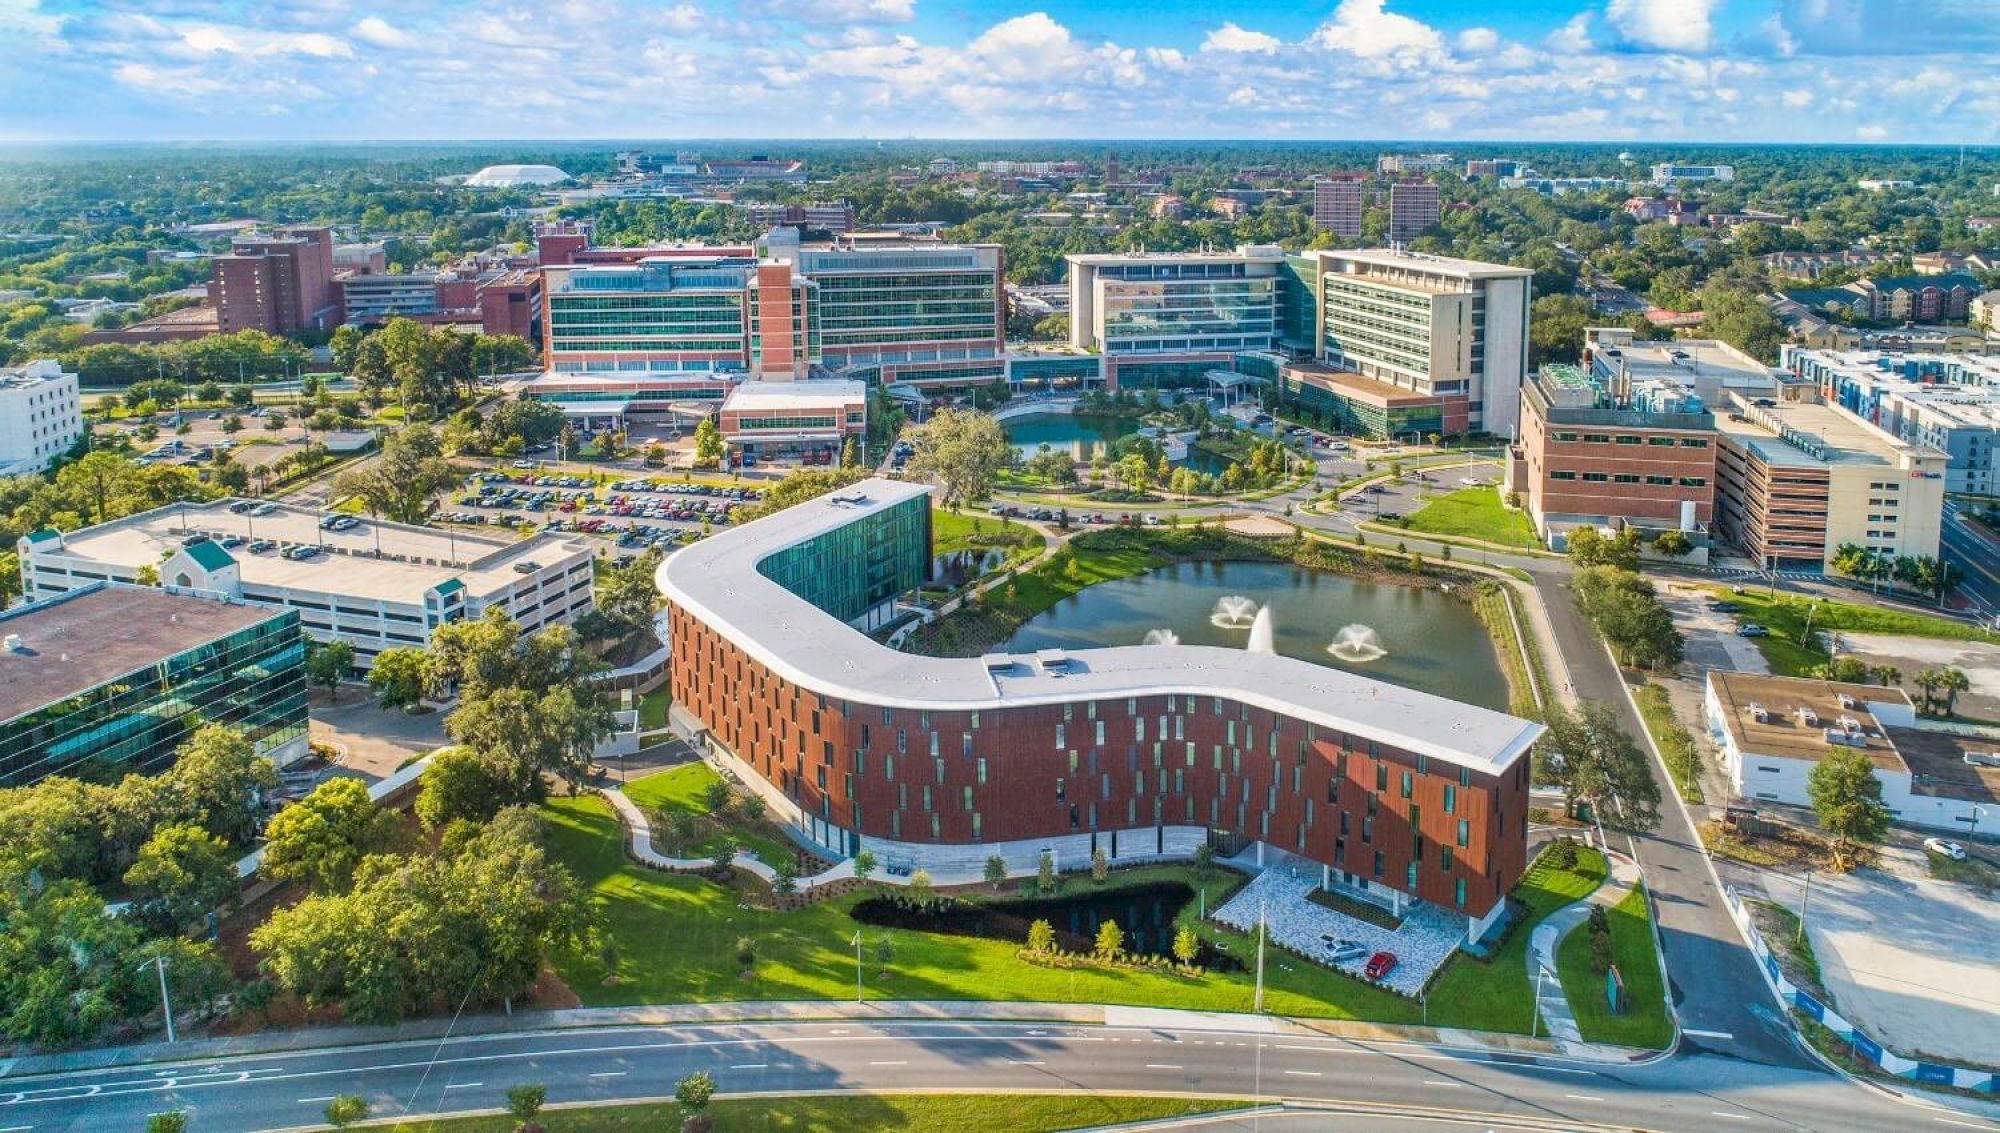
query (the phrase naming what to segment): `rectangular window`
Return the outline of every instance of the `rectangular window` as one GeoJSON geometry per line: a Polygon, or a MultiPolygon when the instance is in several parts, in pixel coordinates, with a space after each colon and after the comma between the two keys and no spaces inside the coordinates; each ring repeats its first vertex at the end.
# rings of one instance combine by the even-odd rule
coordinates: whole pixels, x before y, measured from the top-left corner
{"type": "Polygon", "coordinates": [[[1586,482],[1598,483],[1607,482],[1608,478],[1607,473],[1597,472],[1585,472],[1581,478],[1586,482]]]}
{"type": "Polygon", "coordinates": [[[1412,797],[1413,787],[1413,777],[1411,772],[1403,771],[1400,776],[1400,794],[1403,799],[1408,799],[1412,797]]]}
{"type": "Polygon", "coordinates": [[[1452,785],[1448,784],[1443,787],[1443,810],[1447,815],[1455,812],[1455,800],[1456,788],[1452,785]]]}
{"type": "Polygon", "coordinates": [[[1464,848],[1469,847],[1469,820],[1460,819],[1457,824],[1456,840],[1459,847],[1464,848]]]}
{"type": "Polygon", "coordinates": [[[1466,883],[1465,879],[1461,878],[1455,881],[1454,891],[1455,897],[1455,902],[1458,906],[1463,907],[1466,900],[1466,883]]]}
{"type": "Polygon", "coordinates": [[[1616,437],[1616,444],[1623,445],[1636,446],[1642,444],[1642,439],[1639,435],[1621,434],[1616,437]]]}
{"type": "Polygon", "coordinates": [[[1553,470],[1548,473],[1550,480],[1563,481],[1573,481],[1577,479],[1577,472],[1566,470],[1553,470]]]}
{"type": "Polygon", "coordinates": [[[985,758],[981,757],[976,761],[976,780],[978,784],[983,785],[987,783],[987,762],[985,758]]]}

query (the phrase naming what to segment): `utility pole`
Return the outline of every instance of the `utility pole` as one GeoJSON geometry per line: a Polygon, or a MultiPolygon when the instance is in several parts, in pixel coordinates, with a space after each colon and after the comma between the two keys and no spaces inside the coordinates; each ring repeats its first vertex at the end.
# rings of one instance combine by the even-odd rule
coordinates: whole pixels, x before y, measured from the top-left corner
{"type": "Polygon", "coordinates": [[[862,950],[862,935],[861,930],[857,928],[853,938],[855,948],[856,970],[856,1004],[863,1002],[863,973],[862,950]]]}
{"type": "Polygon", "coordinates": [[[1260,900],[1259,910],[1255,989],[1253,1011],[1258,1014],[1262,1014],[1264,1010],[1265,940],[1266,931],[1265,922],[1265,903],[1260,900]]]}
{"type": "Polygon", "coordinates": [[[1798,942],[1803,943],[1805,936],[1805,926],[1810,897],[1810,883],[1812,875],[1812,871],[1809,867],[1804,874],[1804,885],[1799,917],[1799,927],[1797,937],[1798,942]]]}
{"type": "Polygon", "coordinates": [[[149,967],[154,967],[157,972],[168,1043],[171,1044],[177,1041],[174,1019],[168,989],[166,974],[167,959],[163,953],[138,966],[137,970],[142,971],[149,967]]]}

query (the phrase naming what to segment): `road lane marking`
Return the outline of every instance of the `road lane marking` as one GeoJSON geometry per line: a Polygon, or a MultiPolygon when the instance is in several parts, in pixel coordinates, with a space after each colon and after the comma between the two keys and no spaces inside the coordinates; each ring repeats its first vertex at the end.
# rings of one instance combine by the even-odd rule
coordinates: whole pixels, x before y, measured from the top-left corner
{"type": "Polygon", "coordinates": [[[1170,1070],[1182,1070],[1183,1066],[1175,1064],[1159,1064],[1149,1063],[1144,1066],[1149,1069],[1170,1070]]]}
{"type": "Polygon", "coordinates": [[[1734,1040],[1734,1033],[1717,1031],[1687,1028],[1683,1028],[1683,1034],[1687,1036],[1726,1041],[1734,1040]]]}
{"type": "Polygon", "coordinates": [[[1456,1088],[1461,1087],[1462,1083],[1439,1080],[1425,1080],[1425,1084],[1431,1086],[1449,1088],[1456,1088]]]}
{"type": "Polygon", "coordinates": [[[25,1133],[34,1127],[25,1125],[20,1126],[4,1127],[0,1129],[0,1133],[25,1133]]]}
{"type": "Polygon", "coordinates": [[[476,1088],[482,1086],[483,1082],[472,1082],[470,1083],[458,1083],[448,1084],[444,1086],[445,1090],[472,1088],[476,1088]]]}
{"type": "Polygon", "coordinates": [[[893,1060],[891,1061],[871,1061],[868,1065],[875,1066],[903,1066],[908,1064],[906,1060],[893,1060]]]}
{"type": "Polygon", "coordinates": [[[1322,1076],[1321,1072],[1313,1071],[1287,1069],[1282,1072],[1286,1075],[1299,1076],[1318,1077],[1322,1076]]]}
{"type": "Polygon", "coordinates": [[[589,1078],[607,1078],[625,1075],[626,1071],[610,1071],[608,1072],[596,1072],[589,1074],[589,1078]]]}
{"type": "Polygon", "coordinates": [[[730,1068],[733,1070],[755,1070],[768,1068],[768,1063],[756,1063],[754,1064],[733,1064],[730,1068]]]}
{"type": "Polygon", "coordinates": [[[1712,1116],[1744,1121],[1754,1120],[1753,1118],[1747,1115],[1732,1113],[1721,1111],[1711,1111],[1712,1116]]]}
{"type": "Polygon", "coordinates": [[[1045,1065],[1044,1061],[1038,1060],[1026,1060],[1010,1059],[1009,1062],[1013,1064],[1020,1065],[1038,1067],[1045,1065]]]}
{"type": "Polygon", "coordinates": [[[321,1096],[302,1098],[298,1099],[299,1104],[313,1104],[330,1102],[336,1099],[333,1095],[321,1096]]]}
{"type": "Polygon", "coordinates": [[[1571,1094],[1565,1094],[1566,1098],[1574,1100],[1580,1100],[1592,1102],[1603,1102],[1605,1099],[1599,1096],[1595,1096],[1571,1094]]]}

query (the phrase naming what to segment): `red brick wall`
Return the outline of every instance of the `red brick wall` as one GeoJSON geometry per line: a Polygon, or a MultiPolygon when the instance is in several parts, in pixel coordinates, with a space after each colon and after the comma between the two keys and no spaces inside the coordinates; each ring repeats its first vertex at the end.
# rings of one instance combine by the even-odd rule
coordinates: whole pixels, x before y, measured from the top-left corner
{"type": "Polygon", "coordinates": [[[821,696],[783,680],[683,609],[669,606],[673,698],[707,725],[716,739],[810,814],[871,837],[921,843],[1003,842],[1152,825],[1194,825],[1235,832],[1401,890],[1421,834],[1418,897],[1442,907],[1483,915],[1525,868],[1526,760],[1497,778],[1460,770],[1382,746],[1372,758],[1366,743],[1323,728],[1309,738],[1306,724],[1277,713],[1207,697],[1153,696],[1102,700],[1062,705],[999,708],[977,714],[890,709],[821,696]],[[1458,821],[1468,822],[1467,846],[1457,846],[1458,821]],[[1454,900],[1457,879],[1467,882],[1463,907],[1454,900]],[[1445,846],[1454,857],[1449,873],[1440,868],[1445,846]],[[1136,739],[1135,715],[1144,720],[1145,740],[1136,739]],[[1455,797],[1451,814],[1443,809],[1447,789],[1455,797]],[[1375,852],[1383,853],[1383,872],[1374,873],[1375,852]]]}

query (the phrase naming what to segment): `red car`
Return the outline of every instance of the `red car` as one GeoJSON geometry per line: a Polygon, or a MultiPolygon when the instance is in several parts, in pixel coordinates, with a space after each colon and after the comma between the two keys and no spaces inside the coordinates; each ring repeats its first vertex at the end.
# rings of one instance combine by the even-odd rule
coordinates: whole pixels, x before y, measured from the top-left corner
{"type": "Polygon", "coordinates": [[[1386,976],[1397,964],[1397,958],[1392,952],[1380,951],[1372,955],[1365,966],[1364,973],[1367,978],[1373,980],[1379,980],[1386,976]]]}

